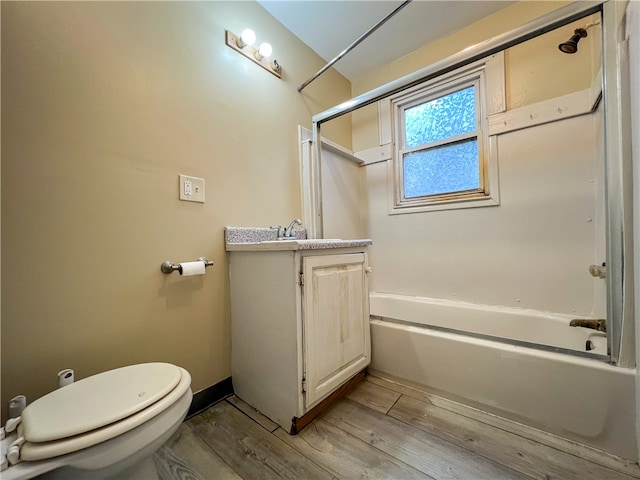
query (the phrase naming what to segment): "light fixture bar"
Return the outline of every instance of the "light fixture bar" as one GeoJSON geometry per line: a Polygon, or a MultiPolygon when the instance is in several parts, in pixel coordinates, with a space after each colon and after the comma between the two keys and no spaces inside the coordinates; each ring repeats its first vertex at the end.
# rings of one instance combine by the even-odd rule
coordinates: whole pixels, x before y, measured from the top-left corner
{"type": "Polygon", "coordinates": [[[243,44],[239,40],[239,36],[228,30],[225,31],[226,41],[226,45],[233,49],[255,63],[279,78],[281,78],[282,71],[281,67],[277,61],[257,54],[259,50],[249,44],[242,47],[238,46],[243,44]]]}

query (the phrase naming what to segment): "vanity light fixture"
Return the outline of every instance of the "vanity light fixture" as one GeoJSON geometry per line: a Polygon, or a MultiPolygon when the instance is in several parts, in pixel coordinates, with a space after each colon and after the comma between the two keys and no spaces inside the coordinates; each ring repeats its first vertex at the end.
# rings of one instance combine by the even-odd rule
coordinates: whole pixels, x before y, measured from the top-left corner
{"type": "Polygon", "coordinates": [[[243,48],[246,46],[251,46],[255,43],[256,37],[255,32],[250,29],[245,29],[241,34],[237,41],[236,40],[236,44],[239,48],[243,48]]]}
{"type": "Polygon", "coordinates": [[[254,54],[254,55],[258,60],[262,60],[264,58],[269,58],[272,54],[272,48],[270,44],[268,43],[262,43],[254,54]]]}
{"type": "Polygon", "coordinates": [[[263,43],[257,48],[253,47],[256,37],[255,33],[250,29],[244,29],[240,37],[229,30],[226,30],[226,45],[262,67],[279,78],[281,78],[282,68],[276,59],[271,60],[272,48],[269,43],[263,43]]]}

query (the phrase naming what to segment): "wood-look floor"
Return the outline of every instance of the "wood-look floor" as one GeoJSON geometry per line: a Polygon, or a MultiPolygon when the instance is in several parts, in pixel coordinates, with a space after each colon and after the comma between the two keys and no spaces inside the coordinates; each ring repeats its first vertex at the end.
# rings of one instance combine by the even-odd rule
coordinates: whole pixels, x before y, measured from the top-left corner
{"type": "Polygon", "coordinates": [[[298,435],[292,436],[235,396],[218,403],[183,424],[177,432],[156,454],[156,463],[160,478],[164,480],[201,479],[207,480],[222,479],[413,479],[557,479],[604,480],[640,478],[640,468],[633,463],[456,403],[369,375],[355,390],[337,402],[298,435]]]}

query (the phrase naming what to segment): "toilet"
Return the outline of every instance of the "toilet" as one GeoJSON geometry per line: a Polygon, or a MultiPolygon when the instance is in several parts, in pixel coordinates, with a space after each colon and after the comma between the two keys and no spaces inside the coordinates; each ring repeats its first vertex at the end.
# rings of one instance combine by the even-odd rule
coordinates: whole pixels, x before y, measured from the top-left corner
{"type": "Polygon", "coordinates": [[[166,363],[146,363],[119,368],[88,377],[58,389],[38,399],[26,407],[18,418],[10,420],[2,432],[2,480],[22,480],[41,475],[45,479],[104,479],[109,478],[152,479],[157,478],[153,457],[154,452],[178,429],[190,408],[192,396],[189,373],[181,367],[166,363]]]}

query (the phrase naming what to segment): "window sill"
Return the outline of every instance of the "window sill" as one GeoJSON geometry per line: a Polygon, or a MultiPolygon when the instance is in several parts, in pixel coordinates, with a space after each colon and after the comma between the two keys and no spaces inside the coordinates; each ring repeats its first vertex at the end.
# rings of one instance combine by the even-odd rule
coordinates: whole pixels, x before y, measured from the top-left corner
{"type": "Polygon", "coordinates": [[[429,203],[423,203],[419,205],[395,205],[389,209],[389,215],[393,215],[428,212],[433,211],[484,207],[499,206],[499,198],[497,196],[487,195],[489,196],[477,197],[460,198],[436,201],[429,203]]]}

